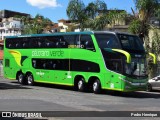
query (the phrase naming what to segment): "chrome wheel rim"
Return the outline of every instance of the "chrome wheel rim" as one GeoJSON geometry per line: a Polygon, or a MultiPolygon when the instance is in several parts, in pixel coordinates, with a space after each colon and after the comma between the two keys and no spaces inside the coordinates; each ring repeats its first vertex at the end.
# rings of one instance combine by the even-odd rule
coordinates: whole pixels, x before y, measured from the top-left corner
{"type": "Polygon", "coordinates": [[[28,84],[31,84],[33,80],[32,76],[28,76],[28,84]]]}
{"type": "Polygon", "coordinates": [[[23,79],[23,75],[21,73],[18,78],[19,82],[21,83],[23,79]]]}
{"type": "Polygon", "coordinates": [[[78,89],[81,89],[83,85],[83,83],[81,79],[78,83],[78,89]]]}
{"type": "Polygon", "coordinates": [[[96,82],[94,82],[93,85],[93,91],[97,91],[96,90],[98,86],[98,83],[96,82]]]}

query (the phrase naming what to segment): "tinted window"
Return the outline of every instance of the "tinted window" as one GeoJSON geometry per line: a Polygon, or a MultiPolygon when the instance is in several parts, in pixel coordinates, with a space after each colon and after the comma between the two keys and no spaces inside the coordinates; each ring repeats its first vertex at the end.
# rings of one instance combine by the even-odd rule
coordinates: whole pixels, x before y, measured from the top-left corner
{"type": "Polygon", "coordinates": [[[89,50],[95,50],[92,39],[90,35],[82,35],[81,37],[78,35],[63,35],[59,36],[49,36],[33,37],[28,37],[14,38],[10,38],[6,39],[6,48],[14,49],[18,49],[33,48],[64,48],[83,48],[89,50]]]}
{"type": "Polygon", "coordinates": [[[138,36],[131,35],[119,34],[118,33],[118,38],[119,38],[122,45],[122,48],[125,50],[139,51],[143,51],[144,53],[144,48],[142,43],[138,36]]]}
{"type": "Polygon", "coordinates": [[[62,59],[32,59],[32,64],[33,68],[39,69],[54,70],[69,70],[69,60],[65,59],[64,60],[62,59]]]}
{"type": "Polygon", "coordinates": [[[81,35],[80,44],[84,49],[95,51],[95,49],[92,39],[90,35],[81,35]]]}
{"type": "Polygon", "coordinates": [[[32,67],[36,69],[40,69],[53,70],[64,70],[69,71],[69,64],[70,66],[70,71],[75,71],[90,72],[100,72],[100,69],[98,64],[93,62],[82,60],[72,59],[71,58],[69,62],[69,59],[34,59],[36,58],[32,59],[32,67]]]}
{"type": "Polygon", "coordinates": [[[63,36],[49,36],[45,37],[46,36],[42,37],[26,37],[18,38],[6,39],[6,48],[14,49],[18,49],[33,48],[68,48],[68,43],[64,40],[63,36]]]}
{"type": "Polygon", "coordinates": [[[10,67],[10,60],[9,59],[5,59],[5,67],[10,67]]]}
{"type": "Polygon", "coordinates": [[[68,43],[68,48],[76,48],[78,47],[74,45],[77,45],[76,42],[79,38],[79,36],[77,35],[66,35],[64,36],[63,36],[65,41],[68,43]]]}
{"type": "Polygon", "coordinates": [[[106,67],[110,70],[120,73],[124,72],[123,71],[123,65],[122,60],[123,62],[123,56],[125,55],[121,54],[115,52],[107,51],[103,49],[102,50],[102,54],[104,58],[106,67]]]}
{"type": "Polygon", "coordinates": [[[95,36],[97,40],[98,44],[101,49],[106,48],[114,48],[119,49],[120,48],[120,44],[115,35],[111,34],[95,34],[95,36]]]}

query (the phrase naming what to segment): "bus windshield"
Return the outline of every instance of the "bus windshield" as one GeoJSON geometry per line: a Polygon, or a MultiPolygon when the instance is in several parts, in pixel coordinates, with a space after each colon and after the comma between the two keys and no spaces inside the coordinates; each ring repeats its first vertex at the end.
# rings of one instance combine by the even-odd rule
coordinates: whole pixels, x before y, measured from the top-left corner
{"type": "Polygon", "coordinates": [[[144,48],[142,43],[141,42],[141,41],[138,36],[132,35],[121,34],[117,34],[118,37],[122,46],[122,50],[123,49],[130,52],[144,52],[144,48]]]}
{"type": "Polygon", "coordinates": [[[132,60],[131,64],[129,64],[125,63],[125,74],[130,75],[128,76],[139,77],[146,77],[147,75],[146,71],[146,67],[144,66],[146,66],[146,62],[144,58],[132,58],[132,60]]]}

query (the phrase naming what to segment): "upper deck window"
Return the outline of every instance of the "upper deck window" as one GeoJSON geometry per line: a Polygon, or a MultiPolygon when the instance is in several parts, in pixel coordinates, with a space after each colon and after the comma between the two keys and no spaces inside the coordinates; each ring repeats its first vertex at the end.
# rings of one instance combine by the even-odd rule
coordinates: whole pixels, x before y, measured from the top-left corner
{"type": "Polygon", "coordinates": [[[120,48],[120,44],[118,40],[114,34],[105,34],[99,33],[101,34],[95,34],[95,36],[97,40],[98,44],[101,49],[106,48],[112,48],[119,49],[120,48]]]}
{"type": "Polygon", "coordinates": [[[36,49],[51,48],[78,48],[85,49],[93,51],[95,51],[95,48],[92,39],[90,35],[58,35],[56,36],[43,36],[29,37],[25,37],[9,38],[6,39],[6,48],[13,49],[36,49]]]}
{"type": "Polygon", "coordinates": [[[138,36],[132,35],[121,34],[117,34],[118,37],[122,45],[122,49],[127,50],[125,51],[130,51],[135,52],[133,51],[137,52],[141,52],[140,51],[144,52],[144,48],[142,43],[138,36]]]}

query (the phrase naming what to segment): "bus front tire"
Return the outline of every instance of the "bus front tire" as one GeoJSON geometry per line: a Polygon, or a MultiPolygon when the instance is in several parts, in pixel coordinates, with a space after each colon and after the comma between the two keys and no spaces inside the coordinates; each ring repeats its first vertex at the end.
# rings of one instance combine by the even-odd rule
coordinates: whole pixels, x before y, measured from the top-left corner
{"type": "Polygon", "coordinates": [[[18,82],[23,85],[25,84],[25,78],[23,73],[18,73],[17,78],[18,82]]]}
{"type": "Polygon", "coordinates": [[[33,84],[34,86],[34,79],[32,74],[30,73],[28,74],[27,75],[27,84],[32,86],[33,84]]]}
{"type": "Polygon", "coordinates": [[[152,85],[148,83],[147,86],[146,91],[148,92],[152,92],[152,85]]]}
{"type": "Polygon", "coordinates": [[[100,79],[97,79],[93,82],[92,87],[93,93],[97,94],[101,93],[101,84],[99,80],[100,79]]]}

